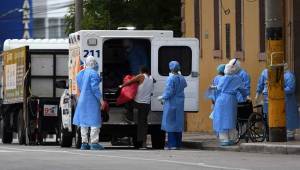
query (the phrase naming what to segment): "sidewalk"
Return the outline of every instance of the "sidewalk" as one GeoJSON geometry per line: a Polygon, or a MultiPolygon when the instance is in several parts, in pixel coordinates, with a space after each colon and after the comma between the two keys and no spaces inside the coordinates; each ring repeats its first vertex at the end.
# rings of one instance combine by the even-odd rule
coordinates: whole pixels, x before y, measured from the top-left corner
{"type": "Polygon", "coordinates": [[[203,133],[184,133],[183,138],[183,147],[191,149],[211,150],[224,151],[249,152],[256,153],[261,153],[282,154],[296,154],[300,155],[300,136],[298,133],[296,136],[296,141],[290,142],[273,142],[251,143],[244,143],[243,141],[239,144],[235,146],[231,146],[223,147],[219,146],[216,138],[215,135],[211,134],[203,133]]]}

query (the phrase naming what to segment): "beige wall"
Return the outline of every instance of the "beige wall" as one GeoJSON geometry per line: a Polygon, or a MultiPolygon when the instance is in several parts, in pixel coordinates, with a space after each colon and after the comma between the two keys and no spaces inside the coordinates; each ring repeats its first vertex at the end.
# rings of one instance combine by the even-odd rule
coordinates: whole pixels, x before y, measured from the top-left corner
{"type": "MultiPolygon", "coordinates": [[[[222,11],[221,16],[221,44],[222,58],[213,58],[214,42],[214,15],[213,0],[200,0],[201,26],[201,36],[200,41],[201,45],[200,72],[200,111],[197,113],[187,113],[187,131],[201,131],[212,132],[211,121],[208,117],[211,111],[210,107],[211,105],[210,101],[207,100],[203,97],[207,88],[216,74],[216,68],[218,64],[229,62],[225,57],[225,24],[230,22],[231,28],[231,56],[234,57],[235,51],[235,0],[229,0],[223,1],[224,8],[229,8],[231,12],[226,17],[222,11]]],[[[250,75],[252,80],[251,83],[251,94],[254,98],[257,81],[261,71],[265,66],[264,62],[258,61],[259,47],[259,6],[258,1],[251,2],[243,1],[243,23],[244,25],[243,30],[244,38],[243,42],[244,48],[244,60],[242,60],[242,66],[250,75]]],[[[184,17],[185,27],[185,36],[188,37],[194,36],[194,0],[185,0],[185,13],[184,17]]]]}

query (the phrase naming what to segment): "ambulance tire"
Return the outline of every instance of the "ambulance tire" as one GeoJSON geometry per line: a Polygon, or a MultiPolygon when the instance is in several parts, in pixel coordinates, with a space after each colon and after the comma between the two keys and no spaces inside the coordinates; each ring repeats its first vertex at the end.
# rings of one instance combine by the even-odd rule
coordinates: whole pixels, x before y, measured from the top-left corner
{"type": "Polygon", "coordinates": [[[82,143],[81,134],[80,127],[76,127],[75,136],[75,147],[78,149],[80,149],[82,143]]]}
{"type": "Polygon", "coordinates": [[[159,131],[153,132],[151,135],[152,148],[155,149],[164,149],[165,145],[165,132],[160,130],[159,131]]]}
{"type": "Polygon", "coordinates": [[[61,133],[60,146],[63,147],[70,147],[72,146],[73,138],[72,132],[69,132],[65,129],[61,129],[61,133]]]}

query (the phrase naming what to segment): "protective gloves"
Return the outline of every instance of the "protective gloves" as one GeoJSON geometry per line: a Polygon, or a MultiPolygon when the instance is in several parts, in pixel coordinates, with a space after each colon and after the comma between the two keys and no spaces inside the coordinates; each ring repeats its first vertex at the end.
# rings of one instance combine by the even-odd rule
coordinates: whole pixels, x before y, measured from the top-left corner
{"type": "Polygon", "coordinates": [[[157,99],[158,100],[160,101],[162,105],[164,104],[164,100],[162,96],[158,96],[157,99]]]}

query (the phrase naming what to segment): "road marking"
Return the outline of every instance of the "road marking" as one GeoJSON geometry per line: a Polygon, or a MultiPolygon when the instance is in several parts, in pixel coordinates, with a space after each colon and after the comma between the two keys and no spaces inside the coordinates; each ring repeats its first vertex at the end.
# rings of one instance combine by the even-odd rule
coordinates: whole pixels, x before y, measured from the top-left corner
{"type": "Polygon", "coordinates": [[[0,150],[0,153],[8,153],[17,152],[21,152],[19,151],[6,150],[0,150]]]}
{"type": "MultiPolygon", "coordinates": [[[[131,160],[146,161],[151,161],[155,162],[168,163],[182,165],[193,166],[197,166],[202,167],[215,169],[232,170],[251,170],[249,169],[241,168],[229,167],[217,165],[214,165],[203,163],[188,162],[182,161],[165,160],[157,159],[146,158],[136,157],[132,157],[120,156],[112,155],[94,154],[90,154],[94,151],[66,151],[54,150],[46,149],[48,150],[32,149],[23,149],[7,147],[0,147],[0,148],[12,150],[16,151],[31,152],[36,152],[55,153],[63,153],[75,155],[88,156],[100,157],[107,158],[114,158],[131,160]]],[[[109,152],[106,150],[102,151],[100,152],[109,152]]]]}

